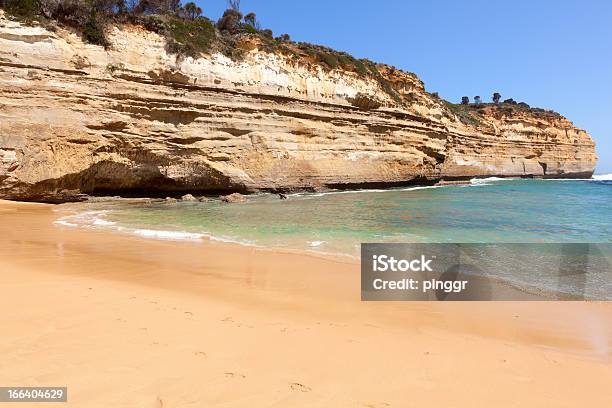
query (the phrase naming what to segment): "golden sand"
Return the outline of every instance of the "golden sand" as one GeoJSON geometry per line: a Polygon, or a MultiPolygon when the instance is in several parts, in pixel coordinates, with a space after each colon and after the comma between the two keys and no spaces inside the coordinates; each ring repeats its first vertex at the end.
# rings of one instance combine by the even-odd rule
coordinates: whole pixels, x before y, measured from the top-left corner
{"type": "Polygon", "coordinates": [[[279,252],[211,242],[195,243],[158,241],[104,232],[86,231],[53,225],[56,216],[51,206],[0,202],[0,358],[0,386],[68,386],[68,404],[35,404],[41,407],[360,407],[541,407],[612,406],[612,304],[591,302],[401,303],[360,302],[359,265],[350,261],[279,252]]]}

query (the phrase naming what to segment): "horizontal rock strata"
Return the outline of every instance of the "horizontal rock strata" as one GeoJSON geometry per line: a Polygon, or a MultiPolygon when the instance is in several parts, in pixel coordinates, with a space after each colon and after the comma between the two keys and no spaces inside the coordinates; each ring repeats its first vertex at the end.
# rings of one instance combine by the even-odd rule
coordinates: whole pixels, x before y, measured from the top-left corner
{"type": "Polygon", "coordinates": [[[112,45],[108,50],[85,43],[75,34],[60,28],[52,32],[40,27],[30,27],[0,16],[0,198],[45,201],[65,201],[83,194],[113,193],[139,195],[293,190],[332,187],[386,186],[485,176],[554,177],[590,177],[597,161],[591,136],[559,115],[526,110],[509,113],[496,106],[483,106],[470,124],[426,91],[416,76],[381,65],[381,72],[404,101],[399,103],[381,88],[380,81],[341,69],[329,70],[252,48],[242,61],[233,61],[219,54],[196,59],[182,58],[166,53],[164,38],[136,27],[115,27],[109,35],[112,45]]]}

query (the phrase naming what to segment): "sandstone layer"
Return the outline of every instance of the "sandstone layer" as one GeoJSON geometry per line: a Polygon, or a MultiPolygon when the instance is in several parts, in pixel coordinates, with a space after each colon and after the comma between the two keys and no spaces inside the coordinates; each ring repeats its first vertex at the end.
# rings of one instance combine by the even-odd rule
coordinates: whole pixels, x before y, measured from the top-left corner
{"type": "Polygon", "coordinates": [[[164,38],[135,26],[113,27],[109,35],[112,45],[108,49],[84,43],[78,35],[62,28],[53,30],[9,20],[0,12],[0,198],[41,201],[65,201],[81,194],[169,194],[295,190],[423,183],[482,176],[521,177],[590,177],[596,164],[595,145],[588,134],[560,115],[530,110],[508,112],[496,106],[484,106],[474,114],[477,120],[461,118],[446,104],[425,91],[423,83],[414,75],[381,64],[378,69],[402,100],[391,97],[378,80],[339,68],[332,70],[257,48],[257,43],[249,44],[245,58],[236,62],[218,53],[196,59],[168,54],[164,38]]]}

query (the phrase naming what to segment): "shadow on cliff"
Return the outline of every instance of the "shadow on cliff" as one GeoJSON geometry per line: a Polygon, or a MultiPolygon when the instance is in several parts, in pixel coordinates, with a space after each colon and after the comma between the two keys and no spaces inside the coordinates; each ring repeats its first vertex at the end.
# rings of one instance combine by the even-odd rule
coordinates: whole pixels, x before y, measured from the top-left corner
{"type": "Polygon", "coordinates": [[[58,178],[45,180],[34,184],[24,184],[13,186],[7,198],[11,199],[52,203],[58,203],[84,200],[88,196],[155,197],[177,196],[188,193],[202,195],[235,192],[245,193],[249,191],[245,186],[234,182],[227,176],[216,170],[200,163],[189,164],[189,169],[178,174],[170,175],[157,165],[146,163],[138,163],[131,165],[110,161],[101,161],[80,172],[66,175],[58,178]]]}

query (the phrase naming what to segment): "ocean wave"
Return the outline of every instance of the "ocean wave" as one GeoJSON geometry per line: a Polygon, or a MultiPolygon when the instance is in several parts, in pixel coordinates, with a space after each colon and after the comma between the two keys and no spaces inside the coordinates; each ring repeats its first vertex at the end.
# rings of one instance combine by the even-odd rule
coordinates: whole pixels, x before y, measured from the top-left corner
{"type": "Polygon", "coordinates": [[[105,230],[111,232],[135,236],[146,239],[151,239],[167,241],[196,242],[209,241],[233,244],[254,248],[265,249],[272,247],[278,250],[328,256],[341,257],[346,257],[350,259],[357,259],[355,255],[347,254],[341,251],[327,250],[321,249],[327,247],[328,241],[320,240],[306,241],[307,245],[302,248],[285,248],[281,246],[269,245],[262,244],[248,239],[239,239],[222,235],[216,235],[206,232],[193,232],[177,230],[162,230],[122,225],[119,223],[106,220],[100,217],[112,212],[112,210],[101,210],[92,211],[90,210],[66,216],[54,221],[55,224],[67,227],[88,229],[95,230],[105,230]]]}
{"type": "Polygon", "coordinates": [[[307,192],[290,194],[289,197],[307,197],[305,198],[319,197],[331,195],[346,194],[371,193],[387,192],[393,190],[387,189],[362,189],[358,190],[339,190],[322,192],[312,193],[307,192]]]}
{"type": "Polygon", "coordinates": [[[92,225],[99,226],[112,226],[116,224],[115,222],[108,221],[101,218],[95,218],[92,223],[92,225]]]}
{"type": "Polygon", "coordinates": [[[612,174],[605,174],[601,175],[594,175],[590,178],[546,178],[540,180],[551,182],[574,182],[578,181],[597,182],[603,182],[605,185],[608,182],[612,182],[612,174]]]}
{"type": "Polygon", "coordinates": [[[486,177],[488,178],[474,178],[470,179],[470,184],[473,185],[487,185],[493,182],[506,181],[517,180],[514,178],[490,177],[486,177]]]}
{"type": "Polygon", "coordinates": [[[104,216],[110,211],[106,210],[97,210],[93,211],[85,211],[63,217],[53,222],[56,224],[70,227],[89,226],[94,226],[105,227],[114,225],[116,223],[104,219],[104,216]]]}
{"type": "Polygon", "coordinates": [[[185,232],[186,231],[173,231],[161,230],[139,229],[134,229],[130,231],[132,234],[147,238],[151,238],[164,240],[183,241],[198,241],[205,237],[205,234],[185,232]]]}
{"type": "Polygon", "coordinates": [[[434,185],[430,186],[418,186],[402,188],[374,189],[343,190],[327,191],[326,192],[308,193],[309,192],[289,194],[288,197],[312,198],[326,196],[330,195],[349,194],[376,193],[385,193],[403,191],[413,191],[427,189],[431,189],[443,187],[448,187],[446,186],[439,186],[434,185]]]}
{"type": "Polygon", "coordinates": [[[246,240],[239,240],[224,236],[208,234],[204,232],[198,233],[176,230],[159,230],[143,228],[123,226],[119,225],[115,222],[102,218],[110,212],[110,210],[90,210],[66,216],[54,221],[54,224],[72,228],[101,229],[118,232],[129,235],[135,235],[143,238],[163,240],[180,241],[199,241],[206,239],[213,241],[238,244],[248,246],[254,246],[253,242],[246,240]]]}
{"type": "Polygon", "coordinates": [[[412,191],[428,189],[434,189],[436,188],[447,187],[451,185],[446,186],[442,185],[433,185],[431,186],[421,186],[409,187],[396,190],[397,191],[412,191]]]}

